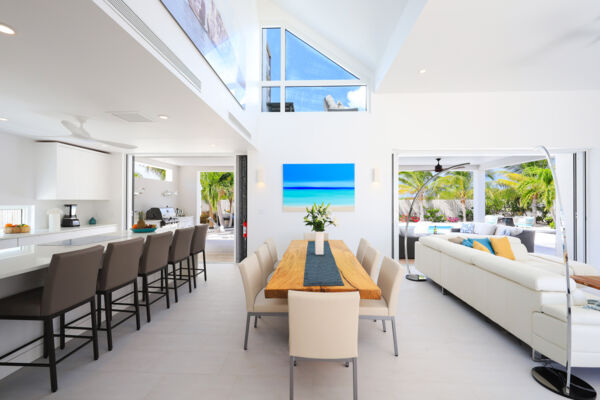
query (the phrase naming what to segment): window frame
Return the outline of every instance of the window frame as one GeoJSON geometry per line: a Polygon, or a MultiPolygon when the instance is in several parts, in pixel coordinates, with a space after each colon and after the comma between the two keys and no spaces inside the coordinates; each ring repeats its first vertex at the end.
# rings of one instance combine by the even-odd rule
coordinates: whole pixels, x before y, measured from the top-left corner
{"type": "MultiPolygon", "coordinates": [[[[22,214],[21,215],[21,224],[27,224],[33,231],[35,228],[35,205],[26,205],[20,204],[22,205],[0,205],[0,210],[13,210],[20,209],[22,214]]],[[[3,225],[6,221],[1,221],[3,225]]],[[[2,225],[2,229],[5,227],[2,225]]]]}
{"type": "MultiPolygon", "coordinates": [[[[261,113],[278,113],[274,112],[262,111],[263,99],[263,88],[272,87],[280,87],[280,108],[279,112],[285,113],[286,91],[286,87],[320,87],[333,86],[337,87],[352,86],[364,86],[366,90],[364,111],[352,111],[355,112],[370,112],[370,97],[367,82],[336,59],[324,53],[313,45],[300,34],[292,28],[285,24],[268,24],[260,27],[261,47],[261,52],[260,57],[261,61],[260,72],[261,70],[260,91],[260,95],[261,113]],[[285,72],[286,66],[286,40],[285,35],[287,31],[308,45],[341,68],[357,78],[353,80],[286,80],[285,72]],[[264,29],[280,29],[280,80],[263,81],[263,72],[265,67],[263,54],[264,46],[262,33],[264,29]]],[[[323,112],[321,111],[307,111],[310,112],[323,112]]]]}

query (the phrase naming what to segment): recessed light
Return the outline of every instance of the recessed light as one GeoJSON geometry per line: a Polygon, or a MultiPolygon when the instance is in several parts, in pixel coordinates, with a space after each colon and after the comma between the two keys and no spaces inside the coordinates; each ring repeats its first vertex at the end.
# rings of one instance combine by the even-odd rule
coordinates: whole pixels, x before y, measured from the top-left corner
{"type": "Polygon", "coordinates": [[[0,121],[4,122],[8,121],[8,119],[3,117],[0,117],[0,121]]]}
{"type": "Polygon", "coordinates": [[[159,115],[158,117],[163,120],[167,120],[170,118],[166,115],[159,115]]]}
{"type": "Polygon", "coordinates": [[[421,69],[420,71],[419,69],[419,74],[425,74],[427,72],[426,69],[421,69]]]}
{"type": "Polygon", "coordinates": [[[7,25],[3,24],[0,24],[0,33],[3,33],[9,35],[14,35],[16,34],[15,30],[7,25]]]}

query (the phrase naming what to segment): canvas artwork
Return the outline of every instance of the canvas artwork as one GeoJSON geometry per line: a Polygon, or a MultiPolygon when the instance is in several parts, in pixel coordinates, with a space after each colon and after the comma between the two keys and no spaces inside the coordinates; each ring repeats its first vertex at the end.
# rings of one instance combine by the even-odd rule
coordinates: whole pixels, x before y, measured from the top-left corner
{"type": "Polygon", "coordinates": [[[315,203],[331,204],[331,211],[354,211],[355,187],[355,164],[283,164],[283,211],[305,211],[306,207],[310,207],[315,203]]]}
{"type": "Polygon", "coordinates": [[[242,69],[244,64],[243,49],[235,49],[220,12],[214,0],[161,0],[162,3],[210,65],[239,103],[243,106],[246,89],[245,75],[242,69]]]}

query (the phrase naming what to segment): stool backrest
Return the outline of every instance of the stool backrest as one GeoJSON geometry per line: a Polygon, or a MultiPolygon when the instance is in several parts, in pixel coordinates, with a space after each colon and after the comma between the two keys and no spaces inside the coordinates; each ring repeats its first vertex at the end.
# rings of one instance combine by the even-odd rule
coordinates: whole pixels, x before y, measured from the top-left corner
{"type": "Polygon", "coordinates": [[[188,228],[178,229],[175,231],[169,252],[169,256],[168,261],[171,263],[178,262],[186,258],[190,255],[190,251],[192,239],[194,232],[194,227],[190,227],[188,228]]]}
{"type": "Polygon", "coordinates": [[[103,264],[98,283],[98,290],[102,291],[117,288],[132,281],[137,278],[139,265],[144,245],[144,238],[136,238],[129,240],[109,243],[104,254],[103,264]]]}
{"type": "Polygon", "coordinates": [[[148,274],[159,270],[167,265],[168,261],[169,250],[172,240],[173,234],[169,231],[159,234],[147,235],[142,255],[140,262],[139,273],[148,274]]]}
{"type": "Polygon", "coordinates": [[[101,266],[104,247],[99,245],[85,249],[55,254],[52,257],[42,295],[41,316],[48,316],[70,308],[91,298],[95,295],[98,275],[101,266]]]}
{"type": "Polygon", "coordinates": [[[205,250],[206,241],[209,224],[201,224],[194,227],[194,233],[192,238],[191,249],[190,254],[196,254],[200,252],[205,250]]]}

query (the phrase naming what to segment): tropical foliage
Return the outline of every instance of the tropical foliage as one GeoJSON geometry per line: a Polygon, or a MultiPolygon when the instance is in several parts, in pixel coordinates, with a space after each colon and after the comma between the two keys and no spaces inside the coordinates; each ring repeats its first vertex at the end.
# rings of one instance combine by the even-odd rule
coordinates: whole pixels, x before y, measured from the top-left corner
{"type": "Polygon", "coordinates": [[[202,200],[209,206],[209,216],[213,219],[208,221],[212,228],[214,225],[213,221],[217,221],[215,214],[219,208],[218,204],[220,200],[229,200],[231,206],[234,196],[234,180],[233,173],[229,172],[200,172],[200,182],[202,189],[201,194],[202,200]]]}
{"type": "MultiPolygon", "coordinates": [[[[425,182],[433,176],[433,173],[429,171],[404,171],[399,173],[399,195],[412,195],[412,199],[417,194],[418,190],[422,187],[425,182]]],[[[432,187],[427,186],[420,194],[417,200],[419,207],[419,218],[424,220],[424,200],[435,198],[437,194],[436,187],[432,186],[432,187]]]]}
{"type": "Polygon", "coordinates": [[[306,226],[312,226],[312,231],[319,232],[323,232],[326,226],[331,225],[336,226],[336,223],[329,210],[330,204],[325,205],[323,202],[321,205],[315,204],[310,208],[306,207],[307,214],[304,218],[304,222],[306,226]]]}

